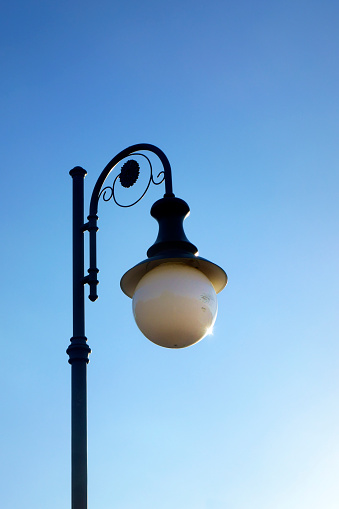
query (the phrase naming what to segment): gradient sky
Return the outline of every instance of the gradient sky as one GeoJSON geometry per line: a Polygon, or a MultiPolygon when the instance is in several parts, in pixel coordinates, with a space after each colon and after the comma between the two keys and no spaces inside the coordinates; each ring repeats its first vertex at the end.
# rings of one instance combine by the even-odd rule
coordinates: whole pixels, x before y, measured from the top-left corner
{"type": "Polygon", "coordinates": [[[77,164],[86,168],[86,210],[95,181],[108,161],[123,148],[138,142],[154,143],[166,153],[172,165],[174,192],[189,203],[192,213],[185,223],[188,239],[199,247],[200,255],[218,263],[228,272],[229,284],[219,297],[219,312],[213,335],[194,346],[177,352],[157,347],[144,338],[133,321],[130,301],[118,288],[121,274],[145,257],[146,250],[155,241],[157,227],[148,210],[164,191],[154,185],[139,205],[125,211],[110,203],[100,203],[98,245],[99,301],[86,304],[88,341],[93,351],[88,371],[89,447],[89,509],[339,509],[338,304],[339,70],[339,3],[333,0],[237,1],[69,1],[15,0],[2,4],[0,20],[1,90],[1,265],[2,299],[1,333],[0,506],[4,509],[58,509],[70,506],[70,369],[65,352],[72,334],[71,269],[71,180],[68,171],[77,164]]]}

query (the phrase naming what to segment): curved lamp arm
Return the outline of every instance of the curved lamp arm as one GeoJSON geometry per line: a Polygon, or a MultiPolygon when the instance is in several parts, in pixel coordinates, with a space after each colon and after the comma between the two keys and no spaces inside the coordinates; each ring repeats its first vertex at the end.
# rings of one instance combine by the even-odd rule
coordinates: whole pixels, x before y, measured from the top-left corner
{"type": "MultiPolygon", "coordinates": [[[[113,197],[116,204],[123,207],[127,207],[132,206],[142,199],[146,193],[151,183],[158,185],[165,179],[165,193],[164,197],[174,197],[172,186],[172,178],[171,167],[167,157],[162,150],[152,144],[140,143],[131,146],[123,150],[114,157],[106,166],[100,175],[93,190],[89,209],[88,222],[84,224],[83,231],[89,231],[90,239],[90,266],[88,270],[88,275],[84,277],[83,282],[89,284],[90,287],[89,300],[94,301],[98,298],[97,291],[98,280],[97,275],[99,271],[97,267],[96,252],[96,232],[98,231],[97,220],[98,204],[101,194],[106,202],[113,197]],[[138,170],[135,177],[124,185],[122,178],[122,172],[116,177],[112,186],[103,188],[104,183],[111,172],[120,161],[132,155],[139,155],[145,157],[149,163],[151,172],[149,181],[145,191],[140,198],[130,205],[120,205],[115,198],[114,191],[114,186],[119,176],[123,187],[128,187],[133,186],[138,177],[138,170]],[[163,173],[163,179],[159,182],[155,182],[153,178],[152,165],[148,157],[143,154],[137,153],[140,151],[146,151],[151,152],[158,156],[163,166],[163,171],[158,174],[158,178],[163,173]],[[108,198],[105,197],[105,192],[109,189],[110,193],[108,198]]],[[[138,169],[137,163],[133,161],[136,165],[138,169]]]]}

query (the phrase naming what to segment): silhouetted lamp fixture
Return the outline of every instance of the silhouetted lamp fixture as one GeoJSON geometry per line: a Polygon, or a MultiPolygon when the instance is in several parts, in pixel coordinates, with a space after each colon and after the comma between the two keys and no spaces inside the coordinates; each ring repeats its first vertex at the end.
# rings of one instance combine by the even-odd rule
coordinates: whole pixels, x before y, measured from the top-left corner
{"type": "Polygon", "coordinates": [[[159,222],[159,232],[156,241],[147,251],[147,258],[126,272],[121,279],[121,287],[124,293],[132,299],[133,312],[136,323],[143,334],[155,344],[169,348],[182,348],[195,344],[211,331],[217,315],[217,294],[227,285],[227,275],[219,266],[199,256],[197,248],[185,237],[183,222],[190,212],[187,203],[173,195],[171,169],[168,159],[160,149],[150,144],[138,144],[127,148],[115,156],[103,170],[94,187],[90,203],[88,221],[84,223],[84,178],[87,172],[79,166],[69,171],[73,179],[73,336],[67,351],[72,369],[72,509],[87,509],[87,402],[86,369],[90,352],[85,335],[85,312],[84,287],[86,283],[90,286],[89,298],[92,302],[97,299],[98,271],[96,261],[96,243],[98,202],[101,196],[105,202],[113,199],[120,207],[130,207],[139,202],[146,193],[151,183],[158,185],[165,181],[165,193],[163,198],[154,203],[150,214],[159,222]],[[104,186],[107,177],[117,165],[130,156],[140,157],[147,162],[150,172],[148,183],[141,197],[129,205],[118,203],[115,187],[118,179],[122,187],[129,188],[138,180],[140,170],[139,163],[134,159],[126,160],[111,186],[104,186]],[[90,247],[88,276],[84,274],[84,231],[89,231],[90,247]],[[153,152],[161,161],[163,169],[154,180],[151,160],[143,152],[153,152]]]}

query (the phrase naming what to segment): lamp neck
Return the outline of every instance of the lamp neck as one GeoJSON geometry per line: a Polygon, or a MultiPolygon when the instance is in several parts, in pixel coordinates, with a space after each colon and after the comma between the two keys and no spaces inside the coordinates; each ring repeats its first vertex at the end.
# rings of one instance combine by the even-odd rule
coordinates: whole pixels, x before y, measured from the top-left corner
{"type": "Polygon", "coordinates": [[[190,210],[188,204],[182,199],[175,197],[167,197],[165,194],[165,197],[155,202],[151,209],[151,215],[159,222],[159,232],[155,243],[148,249],[147,254],[148,258],[159,255],[173,256],[179,253],[190,253],[194,255],[198,255],[198,250],[196,246],[191,243],[187,238],[184,231],[183,224],[184,219],[189,215],[190,210]]]}

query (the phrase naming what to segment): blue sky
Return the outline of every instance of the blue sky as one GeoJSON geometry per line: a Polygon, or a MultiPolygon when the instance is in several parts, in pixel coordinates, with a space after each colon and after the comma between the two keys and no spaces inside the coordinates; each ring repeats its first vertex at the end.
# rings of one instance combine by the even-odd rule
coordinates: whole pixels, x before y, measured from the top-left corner
{"type": "Polygon", "coordinates": [[[241,1],[99,2],[14,1],[2,6],[0,23],[1,101],[2,312],[1,327],[2,358],[0,487],[3,509],[70,507],[70,369],[65,352],[72,334],[71,289],[71,179],[68,172],[75,165],[86,167],[86,211],[95,181],[107,162],[124,147],[141,142],[156,144],[166,153],[172,165],[174,192],[189,203],[192,212],[186,223],[187,237],[198,246],[201,255],[221,265],[229,275],[229,284],[219,297],[219,312],[213,335],[192,347],[178,352],[160,348],[145,340],[132,320],[131,302],[118,288],[121,274],[142,259],[156,236],[156,225],[148,210],[163,191],[154,186],[139,205],[127,210],[100,202],[98,247],[99,301],[87,304],[87,337],[93,351],[88,371],[89,415],[89,508],[94,509],[338,509],[337,471],[339,467],[338,356],[338,117],[339,110],[338,63],[338,3],[334,1],[241,1]]]}

